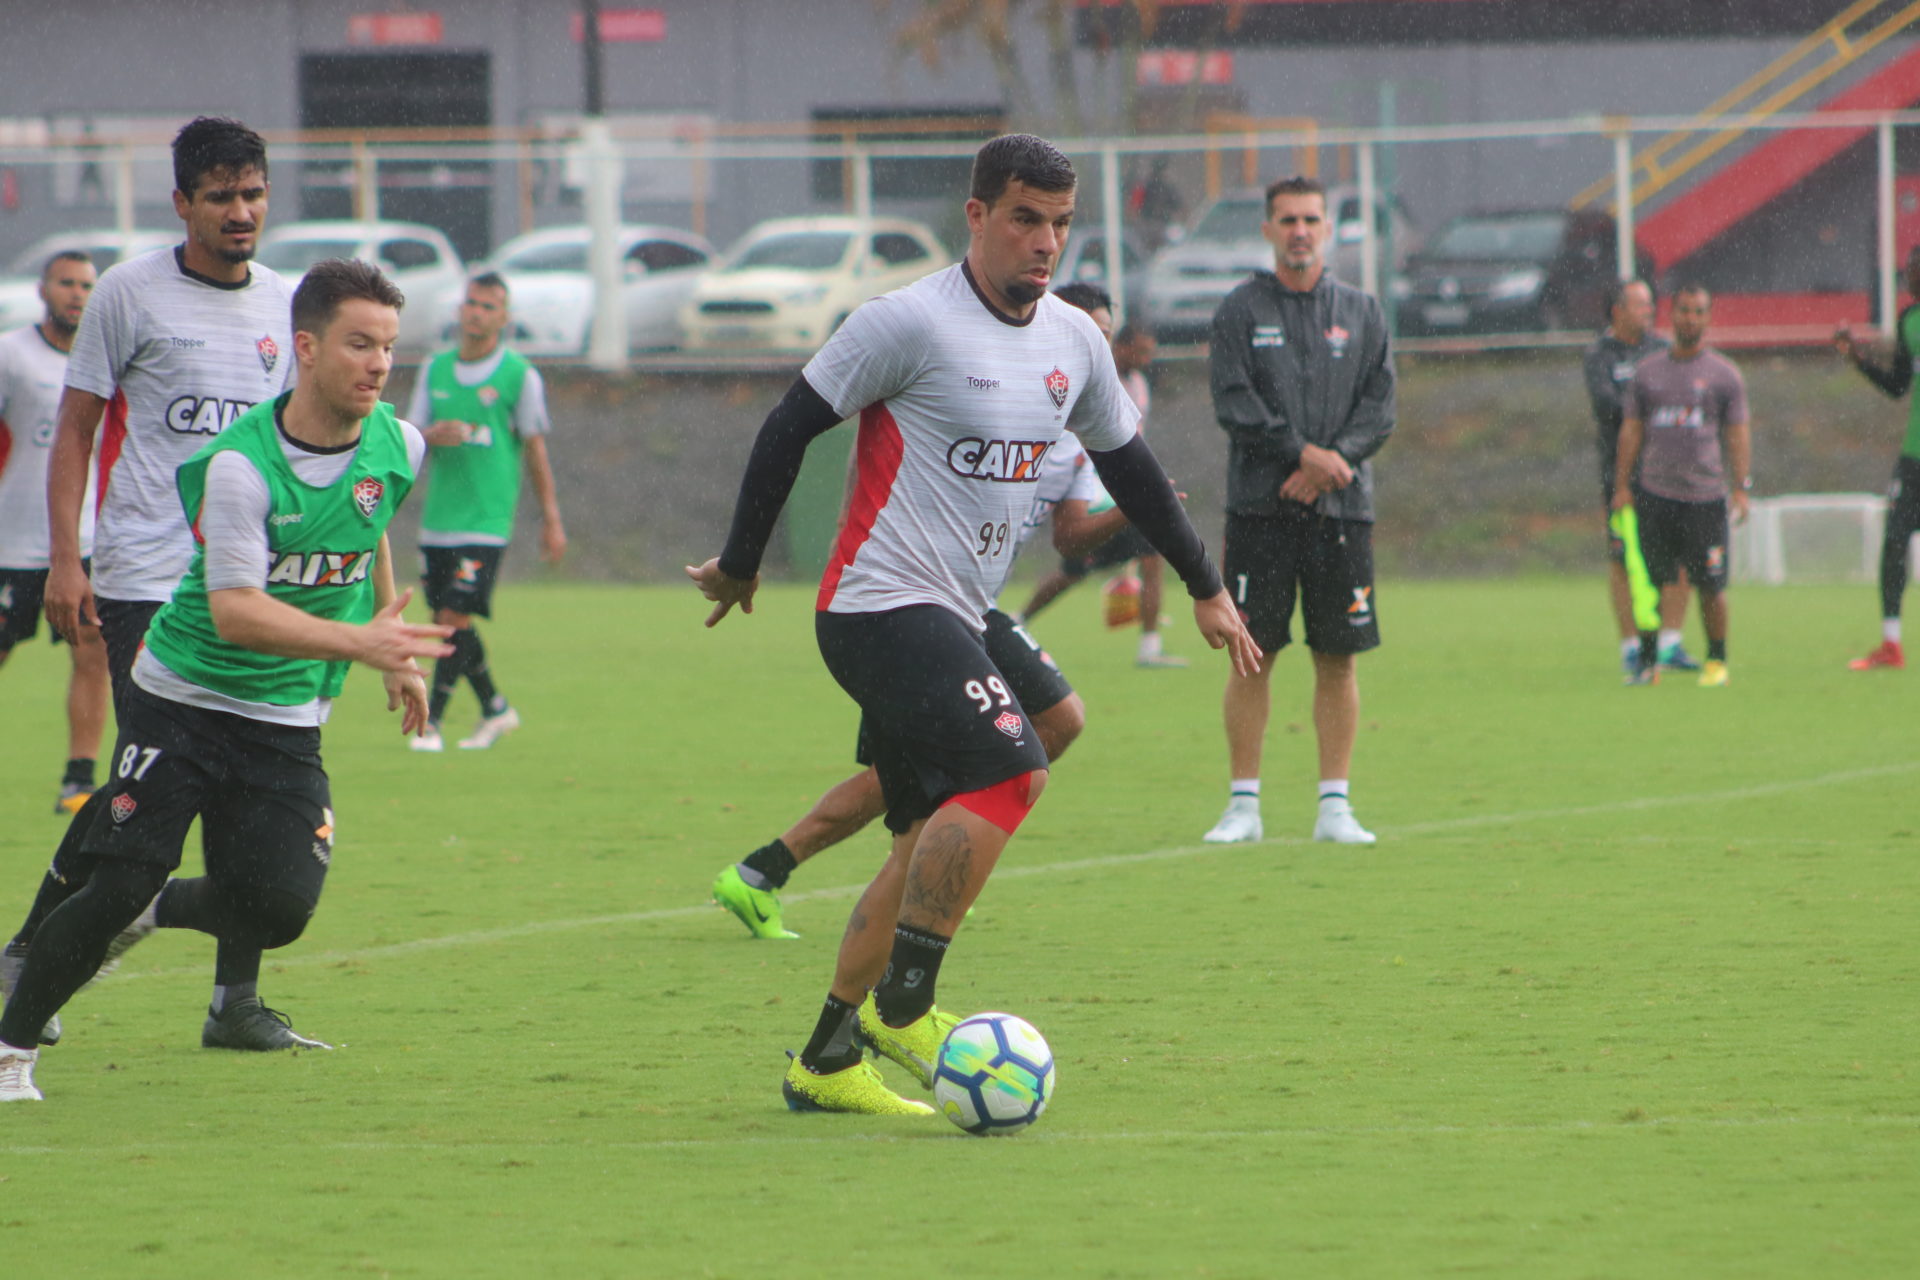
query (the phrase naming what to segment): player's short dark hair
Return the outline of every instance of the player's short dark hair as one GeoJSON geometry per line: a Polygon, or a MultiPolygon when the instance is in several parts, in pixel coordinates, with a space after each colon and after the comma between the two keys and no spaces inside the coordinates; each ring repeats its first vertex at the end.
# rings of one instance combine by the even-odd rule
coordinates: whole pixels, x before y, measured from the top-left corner
{"type": "Polygon", "coordinates": [[[1119,345],[1153,337],[1151,326],[1138,320],[1130,320],[1120,327],[1114,335],[1114,344],[1119,345]]]}
{"type": "Polygon", "coordinates": [[[1637,285],[1646,287],[1652,300],[1657,301],[1657,290],[1651,281],[1638,277],[1610,281],[1603,298],[1603,314],[1610,317],[1613,311],[1619,304],[1628,288],[1637,285]]]}
{"type": "Polygon", "coordinates": [[[1275,198],[1284,195],[1319,195],[1325,204],[1326,187],[1313,177],[1297,174],[1271,182],[1265,190],[1265,210],[1270,216],[1275,198]]]}
{"type": "Polygon", "coordinates": [[[1690,294],[1698,294],[1705,298],[1710,306],[1712,299],[1712,292],[1707,285],[1698,281],[1688,281],[1679,285],[1673,292],[1673,297],[1677,300],[1681,295],[1690,294]]]}
{"type": "Polygon", "coordinates": [[[203,117],[189,121],[175,136],[172,147],[175,188],[190,199],[202,178],[211,173],[224,171],[237,174],[248,169],[258,169],[264,178],[268,171],[266,144],[259,134],[238,121],[223,117],[203,117]]]}
{"type": "Polygon", "coordinates": [[[1112,309],[1112,297],[1104,287],[1091,282],[1075,281],[1063,285],[1052,291],[1059,299],[1088,313],[1101,308],[1112,309]]]}
{"type": "Polygon", "coordinates": [[[1008,134],[994,138],[979,149],[973,163],[970,190],[970,197],[991,206],[1003,195],[1010,184],[1017,181],[1042,191],[1053,192],[1073,191],[1077,185],[1077,175],[1069,158],[1049,141],[1029,134],[1008,134]]]}
{"type": "Polygon", "coordinates": [[[84,251],[77,249],[67,249],[55,253],[49,257],[43,265],[40,278],[43,282],[50,277],[57,264],[64,261],[80,262],[94,266],[91,256],[84,251]]]}
{"type": "Polygon", "coordinates": [[[467,281],[467,288],[478,287],[498,290],[506,297],[510,299],[511,293],[508,283],[497,271],[486,271],[469,277],[467,281]]]}
{"type": "Polygon", "coordinates": [[[375,265],[351,259],[328,259],[317,262],[310,267],[294,293],[292,301],[292,326],[296,332],[323,334],[342,304],[350,300],[363,299],[399,310],[405,306],[405,296],[375,265]]]}

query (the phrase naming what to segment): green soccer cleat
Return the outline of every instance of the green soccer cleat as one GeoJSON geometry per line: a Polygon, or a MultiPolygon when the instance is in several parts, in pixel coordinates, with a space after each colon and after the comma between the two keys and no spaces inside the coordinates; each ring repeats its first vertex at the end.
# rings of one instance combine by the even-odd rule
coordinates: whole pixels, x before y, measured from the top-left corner
{"type": "Polygon", "coordinates": [[[749,886],[739,874],[737,866],[730,864],[716,877],[711,895],[714,902],[729,911],[743,923],[756,939],[797,939],[800,935],[784,928],[777,893],[749,886]]]}
{"type": "Polygon", "coordinates": [[[791,1061],[782,1086],[783,1096],[789,1109],[798,1112],[824,1112],[875,1115],[929,1116],[937,1114],[931,1105],[899,1096],[886,1087],[877,1069],[869,1062],[861,1061],[833,1073],[816,1074],[806,1069],[797,1055],[790,1054],[791,1061]]]}
{"type": "Polygon", "coordinates": [[[869,992],[857,1015],[857,1032],[859,1039],[877,1053],[890,1059],[910,1071],[923,1087],[930,1088],[940,1049],[947,1035],[962,1019],[933,1008],[913,1023],[901,1028],[888,1027],[880,1018],[873,994],[869,992]]]}

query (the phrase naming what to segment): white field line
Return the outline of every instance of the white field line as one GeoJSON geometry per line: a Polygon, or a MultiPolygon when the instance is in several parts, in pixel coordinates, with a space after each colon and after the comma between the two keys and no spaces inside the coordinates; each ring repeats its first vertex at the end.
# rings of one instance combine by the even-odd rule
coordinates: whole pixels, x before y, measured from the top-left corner
{"type": "MultiPolygon", "coordinates": [[[[1596,804],[1489,814],[1378,828],[1383,839],[1440,834],[1520,823],[1641,812],[1681,806],[1736,802],[1920,772],[1920,760],[1734,788],[1665,796],[1639,797],[1596,804]]],[[[345,951],[325,951],[269,958],[275,968],[328,966],[434,950],[483,945],[555,932],[650,923],[704,915],[717,909],[711,902],[694,905],[531,922],[493,929],[415,939],[345,951]]],[[[1312,842],[1302,837],[1284,837],[1251,844],[1197,844],[1031,865],[1012,865],[996,868],[995,877],[1003,880],[1244,851],[1265,846],[1303,846],[1312,842]]],[[[856,898],[867,887],[863,883],[781,893],[783,903],[856,898]]],[[[204,965],[117,974],[111,981],[117,984],[139,979],[204,974],[204,965]]]]}
{"type": "MultiPolygon", "coordinates": [[[[1189,1143],[1203,1141],[1274,1143],[1316,1138],[1542,1136],[1659,1130],[1920,1129],[1920,1115],[1878,1114],[1819,1114],[1809,1115],[1730,1117],[1651,1117],[1633,1120],[1582,1120],[1529,1123],[1322,1126],[1308,1125],[1271,1128],[1077,1132],[1042,1129],[1019,1135],[1021,1144],[1189,1143]]],[[[856,1132],[641,1140],[581,1141],[577,1139],[456,1141],[314,1141],[307,1135],[298,1139],[301,1151],[398,1153],[498,1151],[522,1155],[550,1148],[643,1151],[698,1149],[818,1147],[858,1143],[901,1143],[948,1137],[952,1131],[930,1122],[903,1122],[896,1132],[856,1132]]],[[[74,1155],[83,1157],[161,1151],[177,1148],[198,1150],[202,1143],[132,1141],[98,1145],[0,1145],[0,1154],[14,1156],[74,1155]]],[[[790,1122],[803,1127],[821,1122],[812,1117],[797,1117],[790,1122]]]]}

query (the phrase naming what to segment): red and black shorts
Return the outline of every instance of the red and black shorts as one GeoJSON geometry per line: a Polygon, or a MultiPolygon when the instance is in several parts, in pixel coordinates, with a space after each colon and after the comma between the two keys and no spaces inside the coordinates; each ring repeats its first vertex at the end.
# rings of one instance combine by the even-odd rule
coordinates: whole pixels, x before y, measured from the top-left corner
{"type": "Polygon", "coordinates": [[[932,605],[916,605],[878,613],[816,613],[816,637],[830,674],[862,709],[861,738],[887,802],[886,825],[891,832],[904,833],[951,799],[1047,767],[1046,751],[1012,684],[988,653],[984,638],[948,609],[932,605]]]}
{"type": "Polygon", "coordinates": [[[433,610],[447,609],[457,613],[490,618],[491,599],[505,547],[498,545],[471,545],[455,547],[422,547],[426,566],[423,580],[427,605],[433,610]]]}
{"type": "Polygon", "coordinates": [[[180,865],[184,843],[195,818],[201,819],[206,874],[229,885],[277,889],[317,906],[332,854],[333,828],[329,782],[320,758],[320,732],[317,726],[286,726],[175,702],[130,684],[118,705],[119,730],[106,785],[95,798],[95,817],[80,846],[86,854],[121,858],[174,871],[180,865]]]}
{"type": "Polygon", "coordinates": [[[1375,604],[1370,522],[1325,518],[1302,504],[1288,504],[1298,509],[1278,516],[1227,515],[1222,576],[1256,643],[1269,655],[1291,644],[1291,622],[1297,599],[1301,609],[1307,646],[1314,652],[1332,655],[1355,654],[1378,647],[1380,640],[1375,604]]]}

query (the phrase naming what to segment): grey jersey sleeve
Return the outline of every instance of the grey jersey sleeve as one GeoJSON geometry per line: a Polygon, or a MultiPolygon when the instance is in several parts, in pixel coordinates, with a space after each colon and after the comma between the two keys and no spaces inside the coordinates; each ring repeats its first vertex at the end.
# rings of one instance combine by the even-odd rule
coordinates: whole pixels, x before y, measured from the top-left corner
{"type": "Polygon", "coordinates": [[[272,505],[267,483],[252,462],[235,449],[218,453],[209,463],[202,505],[197,525],[204,549],[206,586],[209,591],[242,588],[264,589],[271,564],[266,522],[272,505]]]}

